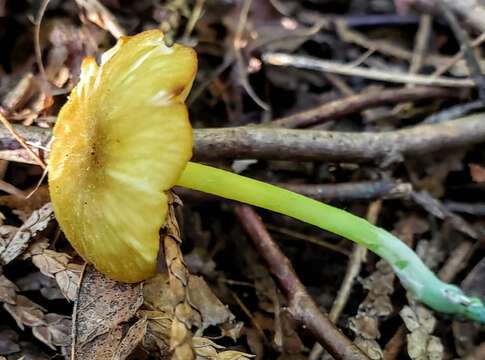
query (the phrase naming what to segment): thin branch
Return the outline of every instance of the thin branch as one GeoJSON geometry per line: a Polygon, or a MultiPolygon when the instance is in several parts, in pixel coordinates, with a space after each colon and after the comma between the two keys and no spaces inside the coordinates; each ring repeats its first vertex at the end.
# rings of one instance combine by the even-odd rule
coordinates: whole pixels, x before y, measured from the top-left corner
{"type": "MultiPolygon", "coordinates": [[[[399,130],[376,133],[372,132],[344,132],[313,130],[301,130],[254,127],[244,127],[209,129],[194,129],[194,141],[193,148],[194,158],[200,160],[219,159],[262,159],[311,161],[362,162],[397,161],[402,160],[402,156],[420,156],[441,150],[473,145],[485,142],[485,114],[482,113],[434,125],[420,125],[399,130]]],[[[48,144],[51,130],[33,127],[15,126],[13,127],[23,138],[32,143],[48,144]]],[[[8,130],[0,128],[0,158],[9,160],[7,151],[21,148],[8,130]]],[[[27,159],[23,162],[35,163],[27,159]]]]}
{"type": "Polygon", "coordinates": [[[42,56],[42,52],[40,44],[40,29],[42,20],[50,0],[43,0],[38,11],[35,21],[34,34],[34,45],[36,60],[41,75],[44,82],[48,84],[48,80],[45,69],[43,63],[42,56]]]}
{"type": "Polygon", "coordinates": [[[478,89],[481,101],[485,101],[485,77],[482,73],[480,64],[471,46],[469,36],[461,27],[456,17],[444,0],[437,0],[437,5],[447,20],[460,46],[463,51],[465,60],[471,76],[474,80],[478,89]]]}
{"type": "Polygon", "coordinates": [[[1,112],[0,113],[0,121],[8,131],[19,143],[25,149],[35,162],[37,164],[44,170],[46,170],[46,166],[42,159],[34,152],[26,142],[22,136],[18,134],[10,122],[5,118],[1,112]]]}
{"type": "Polygon", "coordinates": [[[365,181],[329,184],[299,184],[277,183],[276,185],[280,186],[312,198],[323,201],[330,201],[335,200],[342,201],[371,200],[385,198],[399,198],[408,197],[412,192],[412,185],[408,183],[403,183],[393,180],[385,179],[374,181],[365,181]]]}
{"type": "Polygon", "coordinates": [[[219,159],[223,158],[299,160],[306,161],[345,161],[349,162],[390,161],[397,161],[406,155],[424,155],[435,151],[480,143],[485,141],[485,114],[477,114],[464,118],[434,125],[422,125],[394,131],[375,133],[368,132],[358,133],[311,130],[302,130],[249,127],[244,127],[213,129],[202,129],[194,131],[194,154],[196,159],[219,159]]]}
{"type": "Polygon", "coordinates": [[[370,91],[326,103],[312,109],[278,119],[272,122],[271,126],[283,127],[288,128],[304,127],[343,117],[350,114],[359,112],[372,107],[403,102],[422,100],[436,98],[462,97],[464,94],[456,91],[456,90],[432,87],[421,87],[417,88],[404,88],[376,91],[370,91]]]}
{"type": "MultiPolygon", "coordinates": [[[[321,184],[311,184],[273,183],[276,185],[315,199],[322,201],[341,201],[345,202],[356,201],[364,201],[380,199],[386,199],[405,198],[409,197],[413,190],[411,183],[405,183],[391,179],[382,179],[380,180],[373,180],[337,183],[321,184]]],[[[175,191],[185,199],[195,202],[220,201],[222,198],[208,194],[180,187],[176,187],[175,191]]]]}
{"type": "Polygon", "coordinates": [[[312,333],[315,337],[327,350],[335,359],[368,359],[352,342],[341,333],[325,315],[321,313],[318,307],[308,293],[296,274],[288,258],[284,255],[268,233],[264,225],[256,213],[251,207],[244,205],[237,205],[234,209],[238,219],[253,242],[259,253],[269,265],[269,271],[272,273],[288,301],[290,312],[294,318],[299,323],[312,333]]]}
{"type": "Polygon", "coordinates": [[[432,27],[432,16],[425,14],[421,15],[418,29],[417,33],[415,37],[415,45],[409,71],[410,74],[417,74],[424,64],[427,57],[427,53],[429,40],[432,27]]]}
{"type": "Polygon", "coordinates": [[[380,70],[362,67],[355,67],[344,64],[331,61],[318,59],[313,57],[297,55],[293,55],[284,53],[273,53],[269,52],[262,55],[263,62],[276,66],[290,66],[303,69],[334,73],[342,75],[360,77],[379,81],[395,83],[402,83],[426,86],[461,87],[475,87],[474,81],[468,78],[464,79],[458,79],[447,77],[435,77],[397,72],[380,70]]]}
{"type": "MultiPolygon", "coordinates": [[[[337,19],[335,22],[335,27],[338,34],[342,41],[358,45],[366,49],[372,49],[386,56],[390,56],[412,62],[414,57],[414,53],[405,48],[396,45],[389,41],[372,38],[368,37],[362,33],[350,28],[347,23],[347,19],[337,19]]],[[[445,56],[438,56],[431,54],[423,59],[424,63],[432,66],[437,67],[449,61],[449,58],[445,56]]]]}
{"type": "MultiPolygon", "coordinates": [[[[330,320],[334,323],[336,323],[348,301],[352,289],[356,279],[361,270],[362,264],[365,260],[367,253],[367,249],[360,245],[354,244],[352,253],[349,259],[345,275],[331,309],[329,315],[330,320]]],[[[382,205],[382,201],[378,200],[370,204],[368,208],[366,218],[370,223],[375,224],[377,221],[382,205]]],[[[323,349],[320,344],[316,344],[313,348],[308,359],[313,360],[321,359],[323,349]]]]}
{"type": "MultiPolygon", "coordinates": [[[[449,68],[450,68],[463,58],[464,54],[464,52],[462,48],[458,53],[457,53],[449,60],[441,66],[438,68],[436,70],[431,76],[436,77],[440,76],[446,72],[447,72],[449,68]]],[[[485,32],[484,32],[473,40],[470,45],[475,48],[479,46],[485,42],[485,32]]]]}
{"type": "MultiPolygon", "coordinates": [[[[481,0],[444,0],[447,5],[457,14],[465,20],[468,24],[472,26],[480,32],[485,32],[485,6],[482,5],[481,0]]],[[[437,6],[437,0],[405,0],[414,7],[418,7],[436,14],[437,6]]]]}

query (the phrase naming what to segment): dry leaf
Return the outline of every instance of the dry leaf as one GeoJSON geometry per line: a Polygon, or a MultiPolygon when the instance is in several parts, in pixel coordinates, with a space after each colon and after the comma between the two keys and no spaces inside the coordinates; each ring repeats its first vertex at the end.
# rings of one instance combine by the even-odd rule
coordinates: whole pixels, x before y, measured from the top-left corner
{"type": "Polygon", "coordinates": [[[191,275],[189,278],[188,287],[191,303],[198,311],[202,317],[202,322],[200,330],[204,330],[208,327],[222,324],[233,321],[235,318],[233,314],[222,303],[213,293],[205,281],[200,277],[191,275]]]}
{"type": "Polygon", "coordinates": [[[0,354],[5,355],[10,355],[16,353],[20,351],[20,347],[18,343],[19,341],[19,335],[13,330],[9,328],[3,327],[0,330],[0,354]]]}
{"type": "Polygon", "coordinates": [[[126,34],[118,23],[116,19],[110,12],[102,3],[97,0],[76,0],[76,2],[80,7],[84,9],[87,19],[102,28],[108,31],[116,38],[118,38],[126,34]]]}
{"type": "Polygon", "coordinates": [[[0,280],[3,285],[0,289],[0,295],[2,294],[2,290],[7,289],[6,293],[8,302],[4,302],[4,308],[14,319],[20,329],[24,330],[25,326],[32,327],[32,332],[35,337],[53,349],[57,346],[66,346],[70,343],[69,336],[71,325],[71,320],[65,316],[52,313],[47,314],[45,309],[24,296],[15,294],[17,289],[13,283],[9,281],[4,277],[0,275],[0,280]]]}
{"type": "Polygon", "coordinates": [[[0,274],[0,302],[2,302],[10,304],[15,304],[16,298],[16,293],[18,290],[17,286],[12,282],[6,278],[3,274],[0,274]]]}
{"type": "Polygon", "coordinates": [[[67,346],[70,344],[71,320],[69,317],[61,315],[51,313],[45,315],[44,319],[45,325],[36,326],[32,330],[33,335],[38,339],[44,343],[50,345],[51,349],[55,346],[67,346]]]}
{"type": "Polygon", "coordinates": [[[353,317],[349,320],[349,326],[356,334],[355,344],[362,350],[372,359],[383,359],[383,352],[376,340],[380,337],[379,326],[379,320],[392,314],[393,308],[390,296],[394,290],[393,281],[394,283],[395,275],[390,265],[381,259],[376,265],[378,269],[367,278],[363,280],[363,287],[369,291],[364,301],[360,304],[357,315],[353,317]]]}
{"type": "Polygon", "coordinates": [[[17,285],[21,291],[40,291],[41,295],[45,298],[49,300],[64,299],[65,297],[60,290],[54,278],[47,277],[38,271],[29,274],[21,278],[16,280],[17,285]]]}
{"type": "Polygon", "coordinates": [[[199,360],[205,359],[216,360],[240,360],[249,359],[255,356],[241,352],[228,350],[228,351],[217,352],[225,348],[215,343],[210,339],[198,337],[193,337],[193,347],[196,354],[196,359],[199,360]]]}
{"type": "Polygon", "coordinates": [[[120,345],[117,348],[112,360],[123,360],[127,358],[135,349],[141,342],[146,334],[147,322],[146,318],[141,318],[133,325],[129,328],[125,336],[121,341],[120,345]]]}
{"type": "Polygon", "coordinates": [[[0,250],[0,263],[7,264],[20,255],[28,246],[30,242],[37,234],[45,229],[54,217],[53,209],[50,203],[48,203],[41,208],[33,212],[29,218],[18,230],[13,237],[4,244],[0,250]]]}
{"type": "Polygon", "coordinates": [[[192,309],[187,288],[189,280],[189,273],[185,265],[180,247],[181,241],[180,236],[180,232],[176,218],[174,208],[180,201],[174,194],[169,197],[170,204],[165,227],[165,235],[162,240],[166,264],[168,270],[170,290],[173,296],[173,314],[170,341],[170,348],[173,352],[172,359],[189,360],[194,358],[192,347],[192,335],[191,330],[192,326],[200,327],[201,320],[197,313],[192,309]]]}
{"type": "MultiPolygon", "coordinates": [[[[76,359],[87,359],[87,355],[108,348],[110,344],[106,346],[100,345],[115,339],[121,340],[123,336],[120,326],[132,318],[143,303],[142,284],[126,284],[117,282],[110,279],[95,270],[92,266],[87,265],[80,287],[78,299],[75,308],[74,316],[73,337],[75,339],[74,350],[76,359]],[[106,335],[102,339],[98,339],[102,335],[106,335]]],[[[116,349],[115,345],[112,349],[116,349]]]]}
{"type": "Polygon", "coordinates": [[[5,303],[4,307],[16,321],[19,328],[24,330],[24,325],[31,327],[45,325],[44,319],[44,315],[45,309],[39,305],[33,302],[26,297],[21,295],[17,295],[15,301],[14,305],[5,303]]]}
{"type": "MultiPolygon", "coordinates": [[[[168,271],[168,284],[172,296],[165,296],[164,300],[171,303],[166,304],[158,303],[160,310],[164,310],[166,315],[173,312],[170,337],[170,348],[173,352],[172,359],[188,360],[198,356],[192,336],[192,328],[196,327],[201,334],[208,326],[215,325],[231,324],[235,317],[215,296],[202,278],[191,275],[185,264],[180,247],[181,241],[179,228],[175,215],[175,206],[180,205],[180,200],[174,194],[170,194],[170,205],[165,227],[165,235],[163,239],[164,253],[168,271]],[[173,305],[171,309],[166,305],[173,305]]],[[[162,277],[156,290],[160,292],[161,287],[167,283],[162,277]]],[[[216,349],[211,347],[211,351],[216,349]]]]}
{"type": "Polygon", "coordinates": [[[127,326],[120,325],[108,332],[100,335],[89,342],[82,345],[77,345],[75,351],[73,359],[85,360],[83,359],[111,359],[115,354],[117,348],[121,342],[123,335],[126,330],[127,326]]]}
{"type": "Polygon", "coordinates": [[[68,300],[73,301],[76,299],[78,287],[82,266],[71,262],[71,257],[66,254],[53,251],[45,248],[42,252],[32,255],[32,262],[46,276],[55,278],[61,292],[68,300]]]}
{"type": "Polygon", "coordinates": [[[404,306],[400,313],[401,317],[405,323],[406,327],[411,333],[407,335],[407,347],[410,358],[414,360],[438,360],[443,358],[444,349],[439,338],[431,335],[434,330],[436,324],[436,320],[430,311],[423,306],[419,305],[412,306],[404,306]]]}

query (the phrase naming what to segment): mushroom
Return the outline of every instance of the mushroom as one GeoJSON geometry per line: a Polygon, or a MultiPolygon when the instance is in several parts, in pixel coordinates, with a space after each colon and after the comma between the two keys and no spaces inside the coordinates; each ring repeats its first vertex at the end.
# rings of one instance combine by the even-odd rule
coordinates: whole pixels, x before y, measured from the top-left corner
{"type": "Polygon", "coordinates": [[[350,213],[278,187],[226,171],[191,162],[192,132],[184,102],[195,76],[197,66],[196,53],[191,49],[182,45],[166,46],[161,31],[151,30],[134,36],[121,38],[115,47],[103,54],[99,68],[94,59],[89,57],[84,60],[79,82],[59,114],[55,127],[49,162],[49,188],[56,217],[61,228],[76,251],[101,272],[118,281],[137,282],[155,275],[159,243],[159,231],[164,223],[168,208],[166,191],[178,185],[253,205],[287,215],[344,237],[364,246],[389,262],[405,287],[416,299],[441,312],[458,314],[485,323],[485,307],[481,299],[466,296],[458,287],[440,281],[407,245],[388,232],[350,213]]]}

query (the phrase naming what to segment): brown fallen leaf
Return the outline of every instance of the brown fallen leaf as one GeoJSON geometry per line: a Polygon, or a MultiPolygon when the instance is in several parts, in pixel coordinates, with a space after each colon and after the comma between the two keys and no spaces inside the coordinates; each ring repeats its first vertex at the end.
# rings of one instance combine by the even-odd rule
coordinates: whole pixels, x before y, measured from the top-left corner
{"type": "Polygon", "coordinates": [[[72,262],[72,258],[66,254],[47,249],[44,249],[41,253],[33,254],[32,259],[33,264],[46,276],[55,278],[60,290],[67,300],[73,301],[76,300],[80,277],[82,269],[82,265],[78,264],[72,262]]]}
{"type": "Polygon", "coordinates": [[[229,310],[213,293],[207,284],[201,277],[190,275],[188,283],[188,289],[190,296],[191,303],[198,311],[202,318],[202,323],[199,330],[204,330],[210,326],[215,326],[226,323],[232,322],[235,318],[235,317],[229,310]]]}
{"type": "Polygon", "coordinates": [[[91,341],[82,345],[77,345],[72,354],[72,359],[112,359],[115,353],[117,348],[121,342],[122,338],[128,327],[127,325],[120,325],[108,332],[100,335],[91,341]]]}
{"type": "Polygon", "coordinates": [[[197,312],[195,312],[192,306],[189,292],[187,288],[190,274],[184,262],[182,252],[180,247],[181,243],[180,232],[177,220],[175,214],[175,207],[181,203],[179,198],[172,194],[169,196],[169,210],[164,229],[165,234],[162,237],[162,241],[168,275],[170,291],[172,295],[172,307],[173,311],[170,340],[170,349],[173,353],[172,360],[190,360],[195,358],[192,346],[192,334],[191,330],[193,326],[200,327],[201,323],[201,319],[197,312]]]}
{"type": "Polygon", "coordinates": [[[37,234],[46,229],[50,221],[54,219],[54,215],[52,207],[50,203],[47,204],[32,213],[32,215],[27,220],[8,241],[5,242],[0,249],[0,263],[6,265],[23,253],[25,249],[29,246],[30,241],[35,238],[37,234]]]}
{"type": "Polygon", "coordinates": [[[242,352],[230,350],[217,352],[225,348],[215,343],[210,339],[198,337],[193,337],[193,347],[196,354],[198,360],[206,359],[215,360],[241,360],[250,359],[256,356],[248,354],[242,352]]]}
{"type": "Polygon", "coordinates": [[[117,348],[112,360],[123,360],[130,356],[136,348],[142,341],[146,333],[147,323],[147,318],[141,318],[134,324],[129,328],[126,334],[117,348]]]}
{"type": "Polygon", "coordinates": [[[47,277],[39,271],[36,271],[16,280],[16,284],[21,291],[40,291],[41,295],[48,300],[65,299],[65,297],[59,288],[55,279],[50,277],[47,277]]]}
{"type": "Polygon", "coordinates": [[[142,284],[127,284],[114,281],[95,270],[92,266],[87,265],[81,283],[73,315],[73,359],[88,359],[97,356],[114,355],[128,328],[126,322],[133,318],[143,302],[142,284]]]}
{"type": "Polygon", "coordinates": [[[23,330],[25,329],[25,326],[34,327],[38,326],[45,325],[44,318],[44,313],[46,310],[26,297],[22,295],[17,295],[15,300],[15,304],[9,304],[5,303],[4,306],[5,310],[9,312],[16,322],[19,328],[23,330]]]}
{"type": "Polygon", "coordinates": [[[0,302],[2,302],[10,304],[15,304],[16,294],[18,290],[17,286],[3,275],[4,274],[0,274],[0,302]]]}
{"type": "Polygon", "coordinates": [[[372,359],[383,359],[383,352],[380,346],[376,340],[380,338],[379,324],[380,320],[389,316],[393,310],[393,306],[390,297],[394,290],[393,284],[395,275],[390,266],[381,259],[377,264],[377,270],[367,278],[363,280],[363,287],[369,291],[366,297],[359,307],[357,315],[353,317],[349,320],[349,327],[356,335],[355,344],[372,359]]]}
{"type": "Polygon", "coordinates": [[[404,306],[400,313],[401,317],[405,323],[406,327],[410,332],[407,336],[407,349],[410,358],[414,360],[442,359],[444,354],[444,348],[439,338],[432,335],[436,324],[436,320],[431,312],[423,306],[417,304],[413,304],[410,306],[404,306]]]}
{"type": "Polygon", "coordinates": [[[21,330],[25,330],[25,326],[32,328],[32,334],[38,339],[53,349],[57,346],[67,346],[70,341],[70,337],[71,319],[65,316],[53,313],[46,313],[46,309],[22,295],[17,294],[18,289],[14,283],[10,281],[4,276],[0,274],[0,302],[4,302],[3,307],[14,319],[21,330]]]}
{"type": "Polygon", "coordinates": [[[50,345],[53,349],[53,346],[68,346],[71,341],[70,336],[72,323],[70,317],[52,313],[50,313],[45,315],[44,319],[45,325],[36,326],[32,330],[33,335],[44,343],[50,345]]]}

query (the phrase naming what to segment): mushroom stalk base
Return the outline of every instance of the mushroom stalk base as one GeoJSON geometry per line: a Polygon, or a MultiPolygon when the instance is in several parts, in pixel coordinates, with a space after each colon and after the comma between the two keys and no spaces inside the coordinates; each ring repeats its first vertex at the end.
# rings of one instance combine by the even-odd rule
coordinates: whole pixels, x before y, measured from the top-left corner
{"type": "Polygon", "coordinates": [[[406,289],[419,301],[440,312],[460,315],[485,324],[485,306],[479,298],[466,296],[458,287],[442,282],[421,260],[410,247],[387,231],[371,224],[365,220],[350,213],[285,189],[223,170],[196,163],[189,162],[178,181],[178,185],[259,207],[289,216],[351,240],[367,248],[387,261],[392,267],[406,289]]]}

